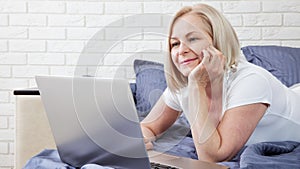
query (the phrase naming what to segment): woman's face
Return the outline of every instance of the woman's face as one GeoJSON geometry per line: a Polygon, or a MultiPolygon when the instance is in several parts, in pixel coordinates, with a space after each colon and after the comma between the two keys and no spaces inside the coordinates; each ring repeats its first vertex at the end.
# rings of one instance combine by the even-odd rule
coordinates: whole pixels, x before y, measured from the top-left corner
{"type": "Polygon", "coordinates": [[[174,24],[172,30],[171,39],[170,37],[171,54],[172,60],[177,68],[184,76],[188,76],[191,71],[201,62],[203,57],[202,50],[207,48],[208,46],[212,44],[212,40],[211,36],[207,33],[208,27],[204,23],[200,17],[192,14],[186,14],[177,19],[174,24]]]}

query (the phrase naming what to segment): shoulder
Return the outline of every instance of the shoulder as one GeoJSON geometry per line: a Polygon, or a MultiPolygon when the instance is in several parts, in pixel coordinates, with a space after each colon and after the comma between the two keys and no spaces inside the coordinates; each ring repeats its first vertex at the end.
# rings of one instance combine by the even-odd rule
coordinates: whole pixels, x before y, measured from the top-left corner
{"type": "Polygon", "coordinates": [[[270,104],[272,99],[272,88],[270,88],[271,81],[270,80],[270,75],[261,68],[258,67],[249,63],[241,63],[237,71],[231,75],[226,83],[226,89],[228,101],[227,103],[228,107],[226,108],[231,108],[243,105],[246,105],[256,103],[263,103],[270,104]]]}
{"type": "Polygon", "coordinates": [[[231,73],[229,76],[228,80],[234,85],[237,83],[241,83],[247,81],[245,82],[250,84],[249,85],[253,83],[261,82],[266,85],[270,85],[268,84],[270,80],[275,78],[271,73],[264,69],[256,65],[250,63],[246,61],[243,61],[239,63],[237,70],[235,73],[231,73]]]}
{"type": "Polygon", "coordinates": [[[180,92],[176,93],[172,92],[169,87],[167,87],[164,92],[162,97],[164,102],[170,107],[174,109],[175,110],[180,111],[182,110],[180,102],[181,96],[180,92]]]}

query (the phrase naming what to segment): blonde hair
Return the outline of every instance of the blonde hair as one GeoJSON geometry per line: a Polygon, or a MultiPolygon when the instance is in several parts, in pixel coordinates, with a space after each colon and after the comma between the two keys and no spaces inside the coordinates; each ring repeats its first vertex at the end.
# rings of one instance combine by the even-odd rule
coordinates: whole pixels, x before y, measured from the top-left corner
{"type": "Polygon", "coordinates": [[[209,28],[207,33],[211,36],[214,47],[223,53],[227,59],[226,66],[226,70],[232,66],[237,64],[238,59],[240,55],[240,48],[239,41],[235,32],[233,28],[226,18],[214,8],[210,6],[203,4],[199,4],[197,5],[184,7],[176,13],[174,17],[171,21],[169,29],[168,44],[168,52],[165,67],[165,73],[166,79],[168,86],[172,92],[178,92],[179,90],[187,85],[187,78],[177,69],[172,60],[171,53],[171,48],[170,39],[172,35],[172,31],[174,24],[176,20],[184,15],[189,14],[194,14],[202,19],[203,23],[209,28]]]}

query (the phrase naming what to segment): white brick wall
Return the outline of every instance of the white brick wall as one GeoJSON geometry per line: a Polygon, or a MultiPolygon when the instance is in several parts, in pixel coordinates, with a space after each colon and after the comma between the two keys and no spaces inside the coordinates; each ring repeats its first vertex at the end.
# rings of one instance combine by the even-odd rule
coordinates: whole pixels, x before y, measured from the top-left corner
{"type": "Polygon", "coordinates": [[[70,2],[68,3],[67,4],[67,13],[74,14],[103,14],[104,10],[103,2],[70,2]]]}
{"type": "Polygon", "coordinates": [[[143,8],[142,9],[143,3],[141,2],[106,2],[105,4],[105,8],[104,10],[105,14],[136,14],[141,13],[143,8]]]}
{"type": "Polygon", "coordinates": [[[164,32],[160,26],[168,24],[168,19],[159,17],[154,14],[174,14],[180,7],[201,2],[210,4],[225,14],[236,30],[242,45],[279,45],[300,47],[300,0],[279,0],[275,1],[267,0],[226,0],[194,1],[156,0],[158,1],[140,0],[84,1],[56,0],[47,1],[31,0],[23,0],[21,1],[0,1],[0,169],[14,168],[14,139],[15,117],[15,98],[12,94],[12,89],[32,87],[36,85],[33,77],[38,74],[65,75],[73,75],[76,68],[80,74],[95,74],[102,77],[122,77],[133,79],[134,75],[132,65],[134,58],[140,58],[163,61],[159,51],[165,51],[164,37],[154,34],[134,34],[139,33],[143,30],[147,32],[155,31],[164,32]],[[127,18],[127,15],[150,13],[152,18],[148,20],[127,18]],[[124,25],[132,37],[125,37],[122,33],[124,25]],[[98,58],[110,49],[110,53],[103,59],[98,58]],[[84,59],[79,62],[80,67],[76,67],[79,58],[84,59]],[[147,49],[152,50],[144,53],[139,53],[147,49]],[[123,41],[117,41],[122,37],[123,41]],[[93,38],[93,42],[88,41],[93,38]],[[85,53],[81,54],[84,49],[85,53]]]}
{"type": "Polygon", "coordinates": [[[27,3],[28,7],[28,12],[31,13],[42,13],[51,14],[64,13],[66,11],[65,8],[65,2],[61,1],[57,1],[53,2],[49,1],[32,1],[29,3],[27,3]]]}
{"type": "Polygon", "coordinates": [[[26,2],[13,2],[5,1],[1,1],[0,4],[0,12],[3,13],[9,13],[7,14],[16,13],[26,13],[26,2]]]}
{"type": "Polygon", "coordinates": [[[223,3],[223,11],[226,13],[255,13],[260,12],[261,7],[260,6],[260,1],[231,1],[233,2],[228,1],[223,3]]]}
{"type": "Polygon", "coordinates": [[[4,14],[1,14],[0,17],[0,26],[7,26],[8,24],[8,15],[4,14]]]}
{"type": "Polygon", "coordinates": [[[31,40],[27,39],[29,40],[9,40],[9,50],[12,52],[45,52],[46,50],[46,41],[44,40],[31,40]]]}
{"type": "Polygon", "coordinates": [[[8,46],[7,41],[3,40],[0,40],[0,52],[4,52],[8,50],[8,46]]]}
{"type": "Polygon", "coordinates": [[[9,24],[12,26],[46,26],[46,15],[42,14],[10,14],[9,17],[9,24]]]}
{"type": "Polygon", "coordinates": [[[24,39],[28,38],[27,28],[19,27],[0,27],[0,38],[3,39],[24,39]]]}
{"type": "Polygon", "coordinates": [[[37,27],[32,27],[34,28],[29,28],[28,35],[29,33],[29,39],[66,39],[66,30],[63,28],[59,28],[37,27]]]}
{"type": "Polygon", "coordinates": [[[26,64],[27,62],[27,58],[25,53],[14,53],[6,52],[4,53],[0,53],[0,61],[1,65],[9,65],[22,64],[26,64]]]}

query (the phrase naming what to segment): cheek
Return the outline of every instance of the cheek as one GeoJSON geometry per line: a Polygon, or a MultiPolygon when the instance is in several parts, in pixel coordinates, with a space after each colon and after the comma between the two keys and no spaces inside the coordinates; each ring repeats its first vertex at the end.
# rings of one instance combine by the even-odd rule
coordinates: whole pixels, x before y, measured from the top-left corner
{"type": "Polygon", "coordinates": [[[173,63],[177,64],[176,63],[178,58],[177,56],[177,52],[175,50],[171,50],[171,56],[173,63]]]}
{"type": "Polygon", "coordinates": [[[203,49],[205,49],[211,44],[206,41],[202,41],[202,42],[195,43],[191,45],[191,49],[194,50],[192,51],[198,55],[201,55],[203,49]]]}

